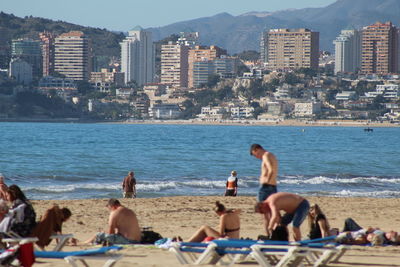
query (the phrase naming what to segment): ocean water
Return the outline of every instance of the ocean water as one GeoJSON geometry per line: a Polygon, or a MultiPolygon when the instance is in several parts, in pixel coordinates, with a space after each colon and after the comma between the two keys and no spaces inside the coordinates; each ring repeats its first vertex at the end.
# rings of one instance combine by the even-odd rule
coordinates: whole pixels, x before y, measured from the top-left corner
{"type": "Polygon", "coordinates": [[[104,124],[45,123],[0,123],[0,172],[6,175],[6,184],[19,184],[30,199],[67,199],[119,197],[121,193],[121,181],[130,169],[134,171],[138,182],[138,197],[154,197],[184,195],[223,195],[226,180],[232,170],[237,170],[239,181],[238,195],[256,195],[261,161],[249,155],[249,148],[252,143],[259,143],[278,157],[279,165],[278,190],[314,196],[364,196],[382,198],[400,197],[400,128],[375,128],[373,132],[364,132],[362,128],[340,127],[231,126],[104,124]]]}

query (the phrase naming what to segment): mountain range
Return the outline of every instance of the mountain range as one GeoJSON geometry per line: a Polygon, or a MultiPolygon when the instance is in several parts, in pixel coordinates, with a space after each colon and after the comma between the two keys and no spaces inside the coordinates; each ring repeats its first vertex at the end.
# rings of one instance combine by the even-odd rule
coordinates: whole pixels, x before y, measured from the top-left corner
{"type": "Polygon", "coordinates": [[[161,27],[146,29],[152,32],[155,40],[164,38],[174,33],[178,33],[184,31],[198,31],[200,34],[200,40],[203,45],[217,45],[226,49],[231,53],[237,53],[246,50],[259,50],[259,43],[260,35],[265,29],[280,28],[307,28],[311,30],[320,32],[320,50],[334,51],[332,42],[342,29],[348,29],[352,28],[359,29],[374,23],[378,21],[383,22],[390,21],[400,28],[400,0],[338,0],[327,6],[318,8],[291,9],[272,12],[251,12],[236,16],[225,13],[218,14],[214,16],[195,19],[176,23],[161,27]]]}

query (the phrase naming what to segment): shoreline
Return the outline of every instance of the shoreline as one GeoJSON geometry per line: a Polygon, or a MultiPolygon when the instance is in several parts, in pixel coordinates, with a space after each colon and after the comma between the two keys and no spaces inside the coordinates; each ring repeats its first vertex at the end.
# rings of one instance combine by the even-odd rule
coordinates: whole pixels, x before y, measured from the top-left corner
{"type": "Polygon", "coordinates": [[[123,124],[154,125],[193,125],[216,126],[270,126],[305,127],[347,127],[372,128],[370,127],[379,128],[400,128],[400,123],[380,122],[372,122],[360,120],[355,121],[347,120],[318,120],[314,121],[290,119],[273,121],[253,120],[242,120],[238,121],[234,120],[219,121],[215,121],[185,120],[150,120],[116,121],[90,120],[84,120],[77,118],[53,119],[46,119],[34,118],[30,119],[26,118],[0,118],[0,122],[36,123],[66,123],[89,124],[123,124]]]}

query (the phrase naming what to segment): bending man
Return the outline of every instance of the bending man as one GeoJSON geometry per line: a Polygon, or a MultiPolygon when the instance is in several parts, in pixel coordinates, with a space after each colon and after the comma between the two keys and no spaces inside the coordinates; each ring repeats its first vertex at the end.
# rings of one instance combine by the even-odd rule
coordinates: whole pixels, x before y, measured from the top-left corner
{"type": "Polygon", "coordinates": [[[255,207],[256,212],[264,214],[265,219],[267,228],[267,234],[275,229],[279,224],[286,225],[290,224],[292,221],[293,229],[293,236],[295,241],[301,241],[301,235],[300,226],[303,222],[307,216],[309,211],[310,206],[308,201],[302,197],[298,195],[290,193],[282,192],[278,192],[280,193],[273,194],[269,197],[263,202],[258,202],[255,207]],[[286,212],[284,216],[280,217],[280,212],[281,210],[286,212]]]}

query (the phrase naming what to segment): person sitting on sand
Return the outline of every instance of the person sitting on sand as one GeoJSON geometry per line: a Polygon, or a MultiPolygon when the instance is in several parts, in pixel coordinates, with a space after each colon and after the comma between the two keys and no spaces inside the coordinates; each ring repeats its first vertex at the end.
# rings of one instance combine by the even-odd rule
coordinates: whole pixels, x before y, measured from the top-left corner
{"type": "Polygon", "coordinates": [[[330,227],[328,221],[326,217],[320,208],[318,204],[314,204],[310,206],[310,207],[308,215],[309,229],[310,227],[309,238],[312,239],[326,237],[330,235],[329,231],[330,227]]]}
{"type": "Polygon", "coordinates": [[[217,238],[225,237],[230,238],[240,238],[240,219],[239,215],[241,210],[226,209],[224,205],[218,201],[214,204],[217,206],[213,209],[219,217],[220,215],[220,222],[218,227],[219,231],[216,230],[206,225],[201,226],[193,235],[187,242],[199,242],[203,241],[206,237],[217,238]]]}
{"type": "Polygon", "coordinates": [[[122,206],[118,199],[110,199],[106,205],[110,212],[108,229],[107,233],[102,232],[97,234],[90,239],[83,243],[89,243],[102,244],[106,243],[110,245],[115,244],[135,244],[140,243],[141,239],[141,232],[138,221],[136,215],[132,210],[122,206]]]}
{"type": "Polygon", "coordinates": [[[308,214],[309,208],[309,202],[301,196],[295,194],[284,192],[280,192],[271,195],[263,202],[256,203],[255,208],[256,212],[264,214],[264,221],[267,222],[268,228],[266,230],[267,234],[272,232],[278,225],[287,225],[292,222],[293,228],[293,236],[295,241],[301,241],[301,235],[300,226],[303,222],[308,214]],[[280,217],[280,210],[287,212],[284,216],[280,217]]]}
{"type": "Polygon", "coordinates": [[[27,237],[31,234],[33,230],[36,225],[36,214],[34,210],[32,205],[21,190],[17,185],[12,185],[8,188],[7,195],[7,199],[12,205],[9,211],[9,214],[12,218],[10,224],[9,230],[22,237],[27,237]]]}
{"type": "Polygon", "coordinates": [[[237,194],[238,182],[237,173],[236,171],[232,171],[231,174],[231,176],[227,179],[226,186],[225,196],[236,196],[237,194]]]}
{"type": "Polygon", "coordinates": [[[70,218],[72,214],[68,208],[64,208],[60,209],[58,205],[54,205],[54,206],[46,211],[44,215],[41,219],[37,224],[33,231],[32,236],[40,239],[36,243],[39,247],[43,249],[44,247],[49,245],[51,241],[50,236],[54,234],[62,234],[62,224],[70,218]]]}

